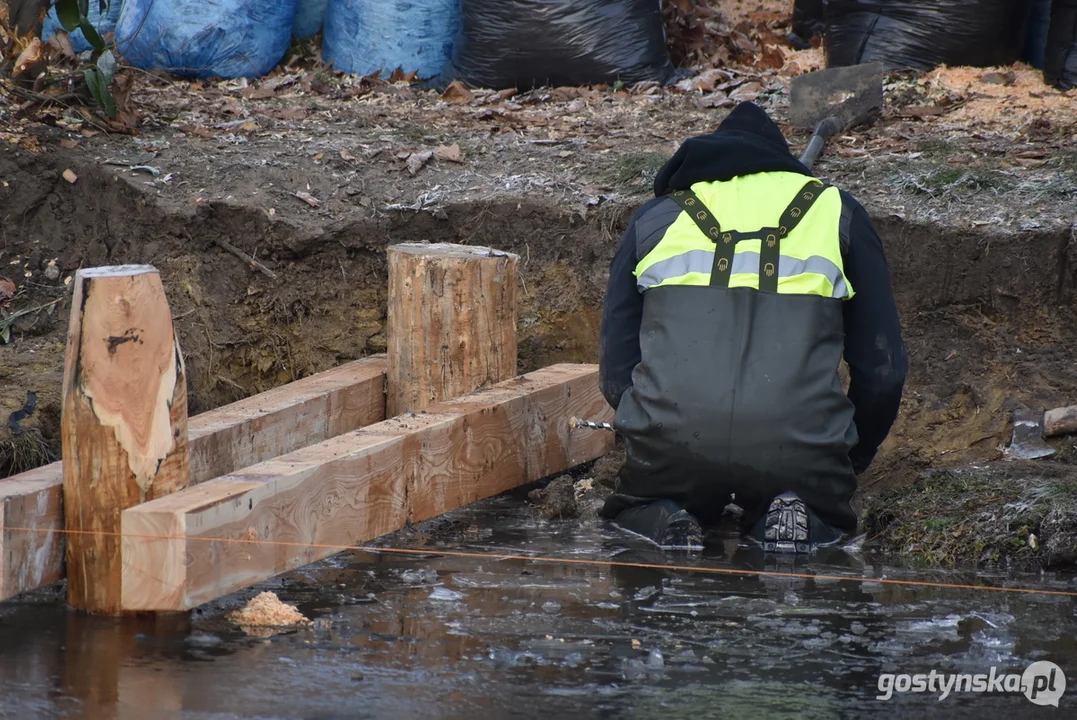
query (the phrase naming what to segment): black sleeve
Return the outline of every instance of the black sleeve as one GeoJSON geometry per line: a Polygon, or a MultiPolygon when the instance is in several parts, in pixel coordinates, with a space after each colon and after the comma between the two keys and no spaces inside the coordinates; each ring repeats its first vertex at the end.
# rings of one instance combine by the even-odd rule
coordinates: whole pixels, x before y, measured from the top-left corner
{"type": "Polygon", "coordinates": [[[849,247],[844,260],[845,272],[855,291],[855,296],[844,304],[845,345],[844,356],[850,368],[850,385],[848,396],[855,407],[854,419],[860,440],[850,453],[854,470],[859,474],[867,469],[891,429],[899,410],[908,364],[884,251],[881,241],[867,213],[862,206],[846,193],[841,193],[850,217],[848,225],[849,247]]]}
{"type": "Polygon", "coordinates": [[[608,403],[616,410],[622,394],[632,385],[631,374],[641,358],[639,336],[643,307],[643,296],[638,290],[633,272],[637,263],[636,221],[647,205],[635,213],[622,236],[618,250],[611,262],[600,332],[599,353],[599,373],[601,390],[608,403]]]}

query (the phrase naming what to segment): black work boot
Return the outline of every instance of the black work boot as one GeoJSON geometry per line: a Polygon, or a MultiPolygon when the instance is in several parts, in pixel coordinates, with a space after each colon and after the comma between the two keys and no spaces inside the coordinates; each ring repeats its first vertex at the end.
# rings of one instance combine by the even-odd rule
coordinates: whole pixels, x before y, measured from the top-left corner
{"type": "Polygon", "coordinates": [[[703,545],[703,533],[700,523],[689,513],[673,500],[664,499],[628,508],[617,515],[613,522],[620,527],[650,540],[664,549],[683,548],[694,548],[701,549],[703,545]]]}
{"type": "Polygon", "coordinates": [[[757,520],[751,530],[749,537],[761,544],[766,552],[791,553],[811,553],[817,548],[835,544],[842,538],[841,533],[824,522],[793,492],[786,492],[773,499],[764,515],[757,520]]]}

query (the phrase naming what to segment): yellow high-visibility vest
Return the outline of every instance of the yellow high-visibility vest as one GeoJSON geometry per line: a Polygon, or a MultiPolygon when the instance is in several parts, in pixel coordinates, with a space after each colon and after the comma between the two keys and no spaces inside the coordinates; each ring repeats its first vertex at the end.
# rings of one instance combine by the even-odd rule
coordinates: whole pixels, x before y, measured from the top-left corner
{"type": "Polygon", "coordinates": [[[784,294],[814,295],[848,301],[855,292],[844,272],[840,235],[842,201],[838,189],[796,172],[767,172],[738,177],[726,181],[695,183],[690,189],[668,193],[683,210],[655,247],[639,260],[634,272],[640,292],[661,286],[708,285],[733,288],[742,287],[784,294]]]}

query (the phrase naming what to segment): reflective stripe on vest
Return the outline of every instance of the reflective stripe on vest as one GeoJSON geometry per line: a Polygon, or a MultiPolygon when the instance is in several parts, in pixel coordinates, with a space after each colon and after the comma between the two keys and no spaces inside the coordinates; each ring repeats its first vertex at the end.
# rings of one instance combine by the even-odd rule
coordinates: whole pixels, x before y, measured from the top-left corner
{"type": "MultiPolygon", "coordinates": [[[[734,230],[739,237],[732,260],[728,286],[759,289],[759,259],[762,237],[743,237],[778,227],[784,212],[810,178],[796,173],[773,172],[749,175],[722,182],[696,183],[691,189],[721,225],[723,236],[734,230]]],[[[844,273],[839,232],[842,202],[838,189],[831,187],[825,190],[787,236],[780,240],[777,269],[777,292],[785,294],[808,294],[847,300],[856,294],[844,273]]],[[[682,212],[651,251],[638,262],[635,272],[638,289],[642,292],[654,287],[670,285],[709,285],[714,261],[715,241],[701,230],[693,219],[682,212]]]]}

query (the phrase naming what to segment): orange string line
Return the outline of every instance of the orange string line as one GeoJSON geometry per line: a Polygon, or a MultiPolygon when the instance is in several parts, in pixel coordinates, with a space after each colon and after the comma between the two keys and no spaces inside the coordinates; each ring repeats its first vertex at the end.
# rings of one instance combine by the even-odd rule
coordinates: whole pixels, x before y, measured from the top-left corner
{"type": "Polygon", "coordinates": [[[495,560],[509,560],[599,566],[609,566],[718,574],[857,582],[870,582],[908,586],[966,590],[991,591],[1077,597],[1077,591],[1052,590],[1036,588],[1021,588],[870,577],[798,573],[774,571],[619,561],[608,559],[572,558],[473,552],[440,549],[400,548],[354,545],[343,545],[262,540],[242,538],[195,537],[171,535],[161,535],[85,530],[69,530],[0,526],[0,531],[17,531],[123,537],[156,540],[172,540],[214,542],[324,549],[340,551],[360,551],[372,553],[386,553],[441,556],[495,560]]]}

